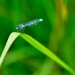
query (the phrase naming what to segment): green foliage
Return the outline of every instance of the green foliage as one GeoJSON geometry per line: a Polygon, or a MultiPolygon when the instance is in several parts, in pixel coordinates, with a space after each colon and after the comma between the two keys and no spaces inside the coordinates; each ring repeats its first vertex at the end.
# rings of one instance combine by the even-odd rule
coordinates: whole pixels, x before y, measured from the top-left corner
{"type": "Polygon", "coordinates": [[[27,34],[23,34],[14,32],[15,33],[11,33],[11,35],[9,37],[4,49],[1,55],[0,60],[0,67],[2,63],[4,58],[10,47],[14,41],[18,36],[20,36],[28,42],[34,47],[36,48],[43,53],[56,62],[67,70],[71,73],[74,74],[74,71],[66,64],[61,60],[54,54],[49,50],[46,48],[41,44],[37,41],[28,35],[27,34]]]}
{"type": "Polygon", "coordinates": [[[73,70],[75,70],[75,45],[75,7],[75,1],[73,0],[0,0],[0,54],[2,53],[2,49],[4,51],[2,55],[1,56],[0,62],[2,63],[0,70],[0,75],[38,75],[73,75],[73,70]],[[17,35],[14,36],[13,34],[11,38],[9,37],[9,40],[12,40],[8,42],[6,47],[4,48],[5,43],[11,33],[15,31],[17,32],[16,27],[17,24],[24,23],[32,20],[37,18],[42,18],[45,20],[42,22],[35,26],[25,28],[24,33],[27,33],[23,35],[20,36],[27,41],[27,42],[26,42],[20,38],[20,37],[16,39],[19,35],[18,33],[12,33],[17,35]],[[37,43],[34,39],[35,39],[41,43],[42,44],[37,43]],[[10,46],[11,45],[12,43],[12,45],[9,51],[8,50],[10,46]],[[4,62],[2,64],[3,59],[4,59],[4,62]],[[13,43],[14,39],[16,41],[13,43]],[[30,43],[27,43],[28,41],[30,43]],[[6,52],[8,51],[8,53],[6,52]],[[31,36],[33,37],[30,37],[31,36]],[[45,46],[42,46],[43,45],[45,46]],[[48,48],[45,48],[46,47],[48,48]],[[7,56],[6,54],[7,53],[7,56]],[[5,57],[5,60],[4,58],[5,57]],[[56,62],[58,63],[55,63],[56,62]]]}

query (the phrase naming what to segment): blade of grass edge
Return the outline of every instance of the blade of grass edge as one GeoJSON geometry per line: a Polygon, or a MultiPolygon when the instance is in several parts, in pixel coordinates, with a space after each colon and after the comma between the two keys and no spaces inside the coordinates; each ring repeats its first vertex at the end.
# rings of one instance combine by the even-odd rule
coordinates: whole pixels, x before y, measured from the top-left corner
{"type": "Polygon", "coordinates": [[[56,62],[68,71],[73,74],[75,74],[74,70],[70,67],[64,62],[53,53],[48,49],[37,41],[30,36],[26,34],[21,34],[21,37],[24,39],[34,47],[36,48],[44,54],[56,62]]]}
{"type": "Polygon", "coordinates": [[[5,56],[7,53],[12,44],[15,40],[21,33],[13,33],[15,32],[11,33],[7,41],[3,51],[0,57],[0,67],[2,63],[5,57],[5,56]]]}
{"type": "Polygon", "coordinates": [[[44,54],[56,62],[64,68],[69,72],[74,75],[75,74],[74,70],[65,63],[53,53],[48,49],[41,44],[30,36],[29,35],[16,32],[12,32],[9,37],[4,49],[1,55],[0,60],[0,67],[2,63],[4,59],[4,58],[8,51],[10,47],[17,37],[20,36],[26,41],[32,45],[32,46],[36,48],[44,54]]]}

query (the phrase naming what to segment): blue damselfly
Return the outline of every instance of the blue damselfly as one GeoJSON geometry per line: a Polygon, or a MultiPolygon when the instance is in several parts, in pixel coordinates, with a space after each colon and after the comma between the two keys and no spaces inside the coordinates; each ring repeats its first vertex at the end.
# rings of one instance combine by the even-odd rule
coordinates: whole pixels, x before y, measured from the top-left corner
{"type": "Polygon", "coordinates": [[[24,24],[20,24],[16,26],[16,29],[21,30],[28,26],[30,26],[38,24],[38,23],[43,21],[42,17],[41,19],[35,19],[31,21],[27,22],[24,24]]]}

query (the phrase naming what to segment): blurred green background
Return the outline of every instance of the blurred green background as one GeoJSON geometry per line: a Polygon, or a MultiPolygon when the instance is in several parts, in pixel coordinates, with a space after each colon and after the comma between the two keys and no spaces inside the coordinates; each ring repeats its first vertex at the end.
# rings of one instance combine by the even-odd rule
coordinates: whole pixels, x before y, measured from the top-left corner
{"type": "MultiPolygon", "coordinates": [[[[15,31],[18,32],[16,29],[16,25],[30,21],[37,18],[43,18],[44,20],[44,21],[35,26],[27,27],[25,28],[24,33],[25,33],[31,36],[41,43],[49,49],[65,62],[67,64],[74,69],[75,69],[75,0],[0,0],[0,55],[4,47],[10,33],[15,31]]],[[[43,54],[33,47],[28,43],[23,40],[23,39],[19,37],[13,44],[11,47],[4,60],[1,68],[0,69],[0,75],[71,75],[64,69],[56,63],[48,58],[48,57],[43,54]]]]}

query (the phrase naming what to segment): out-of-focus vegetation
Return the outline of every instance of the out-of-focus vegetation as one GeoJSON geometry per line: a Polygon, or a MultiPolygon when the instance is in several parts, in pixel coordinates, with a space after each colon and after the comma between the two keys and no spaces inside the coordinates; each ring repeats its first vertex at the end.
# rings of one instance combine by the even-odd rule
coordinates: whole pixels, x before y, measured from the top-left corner
{"type": "MultiPolygon", "coordinates": [[[[0,0],[0,55],[2,51],[10,33],[14,31],[18,31],[16,29],[16,25],[22,23],[24,23],[28,21],[32,20],[36,18],[43,18],[44,20],[43,22],[38,24],[38,25],[25,28],[24,33],[25,33],[33,37],[49,49],[54,53],[62,60],[73,69],[75,69],[75,45],[74,47],[75,43],[75,20],[75,1],[73,0],[0,0]]],[[[10,49],[6,56],[4,61],[0,69],[0,75],[72,75],[64,69],[59,65],[52,60],[51,60],[46,56],[37,50],[29,44],[21,39],[22,38],[18,38],[13,44],[10,49]]]]}

